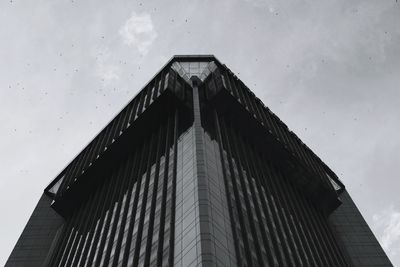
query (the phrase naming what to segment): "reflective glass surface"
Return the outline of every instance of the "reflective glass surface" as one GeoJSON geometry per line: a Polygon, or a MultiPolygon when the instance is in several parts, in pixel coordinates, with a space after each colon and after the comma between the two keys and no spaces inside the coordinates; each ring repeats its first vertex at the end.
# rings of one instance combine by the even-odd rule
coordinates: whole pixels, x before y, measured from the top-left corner
{"type": "Polygon", "coordinates": [[[213,70],[215,70],[216,66],[214,61],[209,61],[211,62],[175,62],[172,64],[172,68],[177,71],[182,78],[189,82],[189,81],[192,76],[196,76],[200,78],[200,80],[204,80],[213,70]]]}

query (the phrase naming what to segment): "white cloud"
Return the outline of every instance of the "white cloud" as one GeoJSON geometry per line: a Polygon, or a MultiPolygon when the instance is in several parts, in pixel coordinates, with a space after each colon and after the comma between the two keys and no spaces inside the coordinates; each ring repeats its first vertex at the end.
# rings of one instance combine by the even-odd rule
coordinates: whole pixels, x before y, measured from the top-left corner
{"type": "Polygon", "coordinates": [[[103,75],[103,79],[106,81],[117,80],[119,80],[119,75],[117,73],[118,68],[115,66],[109,66],[108,68],[104,69],[103,75]]]}
{"type": "Polygon", "coordinates": [[[109,84],[120,79],[120,67],[116,65],[113,63],[113,59],[110,53],[110,50],[106,47],[99,47],[95,50],[96,52],[95,56],[96,64],[96,74],[105,84],[109,84]]]}
{"type": "Polygon", "coordinates": [[[385,209],[379,213],[374,215],[373,218],[374,224],[380,234],[379,238],[382,246],[392,256],[397,254],[400,250],[400,212],[396,210],[393,206],[388,207],[390,208],[385,209]]]}
{"type": "Polygon", "coordinates": [[[150,14],[147,13],[137,14],[134,12],[132,12],[131,16],[120,29],[119,32],[123,40],[126,45],[136,47],[138,51],[142,54],[147,54],[152,44],[156,38],[157,34],[154,28],[152,20],[150,14]]]}

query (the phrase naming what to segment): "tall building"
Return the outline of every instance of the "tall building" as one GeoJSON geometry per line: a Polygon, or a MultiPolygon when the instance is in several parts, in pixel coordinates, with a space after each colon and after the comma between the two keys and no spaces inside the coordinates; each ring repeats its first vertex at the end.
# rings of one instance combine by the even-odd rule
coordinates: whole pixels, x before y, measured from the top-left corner
{"type": "Polygon", "coordinates": [[[68,165],[47,187],[5,266],[292,266],[392,266],[384,252],[335,173],[326,165],[224,65],[213,56],[174,56],[132,100],[68,165]]]}

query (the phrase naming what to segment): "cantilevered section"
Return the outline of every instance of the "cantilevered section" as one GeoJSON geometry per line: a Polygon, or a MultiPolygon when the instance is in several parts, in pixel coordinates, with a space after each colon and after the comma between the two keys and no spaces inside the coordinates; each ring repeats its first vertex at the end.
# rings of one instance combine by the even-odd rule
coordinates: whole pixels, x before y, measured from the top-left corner
{"type": "Polygon", "coordinates": [[[289,171],[296,174],[297,182],[319,202],[326,206],[325,211],[329,212],[340,204],[335,191],[343,190],[344,186],[333,172],[273,113],[224,65],[220,63],[218,59],[211,55],[186,56],[178,55],[173,57],[129,103],[118,114],[65,168],[46,188],[45,193],[54,199],[54,207],[58,209],[57,202],[61,203],[67,199],[70,192],[74,192],[77,184],[87,184],[91,181],[87,174],[94,170],[103,157],[115,157],[115,150],[120,154],[123,149],[122,145],[129,134],[135,134],[134,125],[156,102],[162,102],[162,99],[172,97],[182,105],[190,107],[192,91],[189,84],[192,76],[199,77],[203,83],[199,86],[201,100],[216,106],[222,111],[233,116],[243,119],[244,125],[249,124],[258,129],[264,137],[263,145],[272,145],[281,157],[275,159],[290,161],[292,167],[289,171]],[[242,114],[230,114],[230,110],[238,110],[231,108],[237,105],[241,106],[242,114]],[[258,126],[253,125],[258,122],[258,126]]]}

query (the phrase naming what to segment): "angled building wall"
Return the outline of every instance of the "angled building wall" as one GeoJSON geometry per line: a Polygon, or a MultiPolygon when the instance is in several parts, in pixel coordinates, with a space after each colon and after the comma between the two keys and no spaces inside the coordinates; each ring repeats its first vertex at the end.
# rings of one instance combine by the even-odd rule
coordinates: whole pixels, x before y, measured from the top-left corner
{"type": "Polygon", "coordinates": [[[374,235],[364,219],[347,191],[344,191],[340,196],[343,204],[329,216],[329,222],[333,230],[339,241],[345,248],[354,267],[355,266],[392,266],[388,258],[374,235]]]}
{"type": "Polygon", "coordinates": [[[50,206],[52,201],[47,195],[43,194],[40,199],[23,231],[6,263],[6,267],[31,266],[42,266],[45,264],[47,256],[52,249],[56,242],[56,235],[63,229],[61,229],[64,222],[63,218],[54,211],[50,206]]]}

